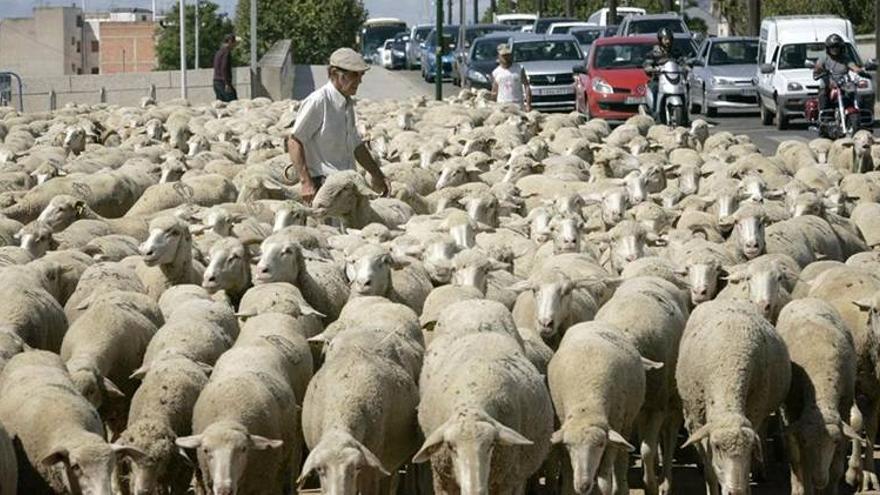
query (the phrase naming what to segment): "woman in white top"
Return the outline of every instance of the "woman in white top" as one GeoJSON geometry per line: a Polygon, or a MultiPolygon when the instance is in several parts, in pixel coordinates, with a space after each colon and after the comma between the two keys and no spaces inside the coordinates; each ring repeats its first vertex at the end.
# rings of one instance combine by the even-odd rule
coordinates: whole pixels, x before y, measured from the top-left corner
{"type": "Polygon", "coordinates": [[[492,73],[493,83],[492,96],[498,103],[515,103],[527,111],[531,111],[531,92],[527,77],[523,68],[517,64],[512,64],[512,54],[509,46],[503,44],[498,46],[498,59],[499,65],[492,73]]]}

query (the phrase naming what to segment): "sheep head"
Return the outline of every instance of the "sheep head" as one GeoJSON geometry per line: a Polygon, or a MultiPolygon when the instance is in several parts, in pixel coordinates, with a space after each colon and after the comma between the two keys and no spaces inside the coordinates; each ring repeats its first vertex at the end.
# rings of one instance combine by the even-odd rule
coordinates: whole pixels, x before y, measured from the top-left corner
{"type": "Polygon", "coordinates": [[[96,435],[92,441],[88,441],[55,446],[41,461],[42,465],[48,468],[55,466],[60,467],[66,475],[61,477],[68,493],[112,493],[111,483],[117,460],[117,454],[122,453],[133,456],[143,453],[134,447],[121,447],[108,443],[96,435]]]}
{"type": "Polygon", "coordinates": [[[68,195],[58,195],[53,197],[49,203],[36,220],[48,226],[54,232],[59,232],[65,229],[75,221],[84,217],[88,206],[84,200],[68,195]]]}
{"type": "Polygon", "coordinates": [[[575,492],[584,495],[590,493],[596,478],[601,461],[607,449],[612,448],[618,448],[631,452],[635,449],[621,434],[612,429],[606,424],[596,424],[592,422],[574,417],[568,417],[560,429],[552,435],[551,440],[552,444],[563,445],[569,453],[573,475],[573,481],[575,492]]]}
{"type": "Polygon", "coordinates": [[[146,241],[140,246],[139,250],[145,264],[149,266],[167,265],[191,255],[191,235],[187,224],[182,220],[174,216],[169,215],[155,218],[149,225],[149,235],[146,241]]]}
{"type": "Polygon", "coordinates": [[[357,478],[362,468],[372,469],[386,476],[390,475],[373,452],[352,436],[349,432],[338,430],[333,430],[324,433],[320,441],[305,460],[298,484],[302,484],[308,474],[317,470],[319,475],[322,489],[327,493],[332,493],[340,495],[356,495],[358,491],[357,478]]]}
{"type": "Polygon", "coordinates": [[[53,230],[47,225],[39,221],[26,225],[14,235],[14,239],[18,240],[21,248],[29,252],[35,258],[42,257],[48,251],[57,249],[58,244],[53,235],[53,230]]]}
{"type": "Polygon", "coordinates": [[[700,442],[712,453],[712,468],[715,472],[724,493],[739,494],[744,494],[749,492],[750,473],[752,454],[761,457],[761,441],[751,424],[745,417],[720,418],[715,422],[704,425],[691,434],[684,446],[700,442]]]}
{"type": "Polygon", "coordinates": [[[242,289],[250,284],[250,266],[247,260],[245,246],[236,238],[225,238],[218,241],[211,247],[209,262],[204,273],[202,285],[208,292],[213,293],[222,290],[229,291],[242,289]]]}

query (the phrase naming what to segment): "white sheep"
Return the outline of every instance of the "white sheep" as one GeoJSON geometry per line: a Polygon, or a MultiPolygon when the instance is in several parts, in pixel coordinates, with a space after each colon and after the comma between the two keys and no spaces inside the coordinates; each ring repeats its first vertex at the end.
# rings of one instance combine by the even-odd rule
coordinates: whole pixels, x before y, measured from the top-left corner
{"type": "Polygon", "coordinates": [[[413,210],[406,204],[399,200],[387,198],[377,198],[377,194],[368,187],[365,181],[357,172],[349,171],[331,174],[313,199],[312,206],[316,214],[341,218],[347,227],[362,228],[371,223],[381,223],[386,225],[390,228],[396,228],[406,223],[409,218],[413,216],[413,210]]]}
{"type": "Polygon", "coordinates": [[[192,239],[187,225],[181,220],[172,216],[165,216],[157,218],[150,222],[150,234],[146,241],[140,246],[140,252],[143,257],[142,264],[137,265],[137,274],[145,286],[147,294],[157,300],[167,288],[179,284],[198,284],[202,282],[204,268],[193,261],[192,254],[192,239]]]}
{"type": "Polygon", "coordinates": [[[432,289],[430,277],[425,269],[416,260],[397,258],[383,247],[369,244],[365,244],[351,255],[346,266],[346,275],[350,282],[351,298],[368,295],[388,297],[391,301],[403,303],[420,314],[425,299],[432,289]]]}

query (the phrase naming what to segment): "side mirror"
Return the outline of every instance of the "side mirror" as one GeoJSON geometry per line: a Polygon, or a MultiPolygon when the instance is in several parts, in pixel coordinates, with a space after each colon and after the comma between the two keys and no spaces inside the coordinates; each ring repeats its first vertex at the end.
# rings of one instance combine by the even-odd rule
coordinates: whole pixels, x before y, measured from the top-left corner
{"type": "Polygon", "coordinates": [[[811,69],[813,69],[815,66],[815,61],[808,59],[807,58],[804,62],[804,68],[811,69]]]}
{"type": "Polygon", "coordinates": [[[762,74],[771,74],[776,71],[773,65],[774,64],[770,64],[764,63],[766,64],[760,64],[759,69],[762,74]]]}
{"type": "Polygon", "coordinates": [[[864,69],[870,71],[876,71],[878,68],[878,63],[876,59],[872,58],[872,59],[867,60],[865,64],[864,65],[864,69]]]}
{"type": "Polygon", "coordinates": [[[574,73],[587,75],[587,70],[586,65],[580,64],[572,67],[573,74],[574,73]]]}

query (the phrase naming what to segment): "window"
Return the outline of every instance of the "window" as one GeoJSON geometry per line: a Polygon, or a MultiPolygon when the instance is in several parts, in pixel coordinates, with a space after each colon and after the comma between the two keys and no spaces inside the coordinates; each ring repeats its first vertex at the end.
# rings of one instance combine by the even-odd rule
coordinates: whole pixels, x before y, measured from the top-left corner
{"type": "Polygon", "coordinates": [[[71,37],[71,44],[72,46],[76,44],[76,40],[75,37],[71,37]]]}
{"type": "Polygon", "coordinates": [[[713,44],[709,59],[709,65],[742,65],[755,63],[757,59],[758,47],[755,41],[745,40],[741,41],[717,42],[713,44]]]}
{"type": "Polygon", "coordinates": [[[82,15],[77,15],[76,20],[76,27],[81,28],[83,27],[83,19],[82,15]]]}
{"type": "Polygon", "coordinates": [[[99,74],[99,69],[98,67],[95,67],[91,68],[91,74],[99,74]]]}
{"type": "Polygon", "coordinates": [[[82,68],[78,68],[76,72],[78,76],[83,74],[83,72],[82,68]]]}
{"type": "Polygon", "coordinates": [[[80,53],[81,51],[81,42],[77,41],[76,44],[76,53],[80,53]]]}
{"type": "Polygon", "coordinates": [[[93,53],[97,53],[99,50],[99,41],[95,40],[92,40],[91,43],[91,52],[93,53]]]}

